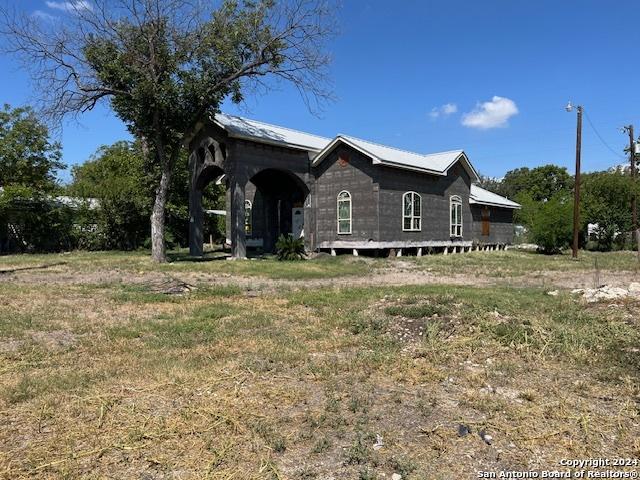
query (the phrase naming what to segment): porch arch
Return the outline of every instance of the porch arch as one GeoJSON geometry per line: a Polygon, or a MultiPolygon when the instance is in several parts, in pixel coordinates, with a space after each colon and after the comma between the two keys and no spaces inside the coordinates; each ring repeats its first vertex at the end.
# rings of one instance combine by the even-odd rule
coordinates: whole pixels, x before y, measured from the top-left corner
{"type": "Polygon", "coordinates": [[[247,190],[247,194],[254,197],[248,199],[252,201],[251,233],[247,240],[249,244],[261,245],[266,252],[274,251],[277,238],[282,234],[290,234],[297,237],[304,237],[305,209],[305,202],[310,192],[308,187],[298,175],[288,170],[276,168],[265,168],[251,176],[247,190]]]}
{"type": "Polygon", "coordinates": [[[189,159],[190,182],[189,205],[189,247],[190,255],[199,257],[203,255],[203,226],[204,214],[202,204],[202,196],[205,189],[211,182],[219,180],[226,176],[225,166],[226,148],[224,144],[210,137],[205,137],[191,151],[189,159]]]}

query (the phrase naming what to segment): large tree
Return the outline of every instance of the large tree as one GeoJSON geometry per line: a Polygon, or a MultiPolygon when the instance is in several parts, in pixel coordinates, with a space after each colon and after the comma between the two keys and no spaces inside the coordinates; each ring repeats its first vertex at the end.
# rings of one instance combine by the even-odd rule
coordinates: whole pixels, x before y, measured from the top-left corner
{"type": "Polygon", "coordinates": [[[515,169],[506,173],[500,184],[498,193],[512,199],[516,199],[520,195],[524,194],[529,196],[536,201],[547,201],[555,195],[562,192],[567,192],[573,188],[573,179],[564,167],[549,164],[531,169],[524,167],[515,169]]]}
{"type": "Polygon", "coordinates": [[[4,30],[13,51],[21,57],[33,75],[37,91],[43,94],[41,105],[44,112],[56,119],[90,110],[105,99],[144,147],[148,163],[148,173],[154,178],[155,194],[151,216],[152,255],[156,261],[165,261],[165,212],[173,169],[184,145],[188,144],[205,118],[216,113],[225,98],[241,103],[246,92],[270,88],[269,77],[293,83],[307,102],[320,102],[329,97],[326,88],[326,70],[329,60],[325,50],[325,42],[333,32],[330,7],[322,0],[224,0],[214,9],[210,2],[195,0],[85,0],[67,2],[69,12],[63,20],[44,20],[28,13],[4,12],[4,30]]]}
{"type": "MultiPolygon", "coordinates": [[[[597,225],[598,248],[604,250],[610,250],[613,246],[614,239],[621,234],[632,231],[631,199],[636,188],[633,184],[630,176],[618,170],[583,174],[581,186],[582,190],[581,203],[583,211],[582,217],[584,225],[589,223],[597,225]]],[[[619,239],[624,239],[626,235],[622,235],[619,239]]]]}
{"type": "Polygon", "coordinates": [[[38,118],[30,108],[26,107],[13,108],[6,104],[0,111],[0,187],[19,187],[38,192],[51,191],[56,185],[56,171],[64,167],[61,161],[61,148],[59,144],[50,140],[48,128],[38,118]]]}

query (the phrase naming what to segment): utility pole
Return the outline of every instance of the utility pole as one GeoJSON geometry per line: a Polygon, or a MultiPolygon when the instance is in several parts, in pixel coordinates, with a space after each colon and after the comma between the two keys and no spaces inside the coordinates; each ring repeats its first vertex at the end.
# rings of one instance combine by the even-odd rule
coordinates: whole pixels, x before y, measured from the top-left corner
{"type": "Polygon", "coordinates": [[[637,203],[635,190],[636,186],[636,164],[635,151],[634,128],[632,124],[623,128],[629,133],[630,169],[632,188],[632,198],[631,202],[632,220],[632,230],[636,240],[636,246],[638,253],[638,258],[640,262],[640,230],[638,229],[637,208],[637,203]]]}
{"type": "MultiPolygon", "coordinates": [[[[583,106],[576,106],[577,114],[576,147],[576,161],[574,187],[574,201],[573,224],[573,234],[572,257],[577,260],[578,256],[579,239],[580,203],[580,192],[581,148],[582,122],[583,106]]],[[[571,112],[573,110],[573,106],[570,101],[565,108],[567,112],[571,112]]]]}

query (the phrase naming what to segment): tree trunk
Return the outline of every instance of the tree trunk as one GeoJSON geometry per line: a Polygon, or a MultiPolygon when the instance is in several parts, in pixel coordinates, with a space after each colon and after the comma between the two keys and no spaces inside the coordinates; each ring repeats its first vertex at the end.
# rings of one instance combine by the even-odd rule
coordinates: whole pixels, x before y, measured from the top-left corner
{"type": "Polygon", "coordinates": [[[151,226],[152,260],[158,263],[163,263],[167,262],[166,247],[164,239],[165,235],[165,209],[169,190],[171,171],[171,163],[165,158],[161,158],[162,172],[156,193],[152,213],[150,218],[151,226]]]}

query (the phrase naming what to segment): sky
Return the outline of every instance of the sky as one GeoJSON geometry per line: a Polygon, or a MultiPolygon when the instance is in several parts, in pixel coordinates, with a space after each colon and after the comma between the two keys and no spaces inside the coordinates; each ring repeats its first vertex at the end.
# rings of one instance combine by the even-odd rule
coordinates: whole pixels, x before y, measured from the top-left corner
{"type": "MultiPolygon", "coordinates": [[[[567,101],[584,106],[582,157],[583,171],[601,170],[626,162],[623,150],[629,139],[619,128],[632,123],[640,134],[640,64],[634,51],[639,42],[640,1],[632,0],[602,1],[586,0],[438,0],[344,0],[336,15],[340,31],[328,46],[333,59],[330,72],[335,100],[318,113],[310,112],[294,88],[278,84],[267,94],[248,98],[243,106],[225,102],[222,111],[329,137],[341,133],[424,154],[463,148],[480,174],[501,178],[510,169],[555,163],[574,171],[576,112],[565,112],[567,101]]],[[[105,105],[63,126],[60,136],[65,163],[71,166],[86,161],[100,146],[130,137],[124,126],[105,105]]],[[[2,53],[0,60],[0,102],[18,106],[34,101],[29,79],[17,60],[2,53]]],[[[65,0],[12,0],[15,5],[39,15],[64,15],[65,0]]],[[[60,174],[64,182],[70,179],[69,171],[60,174]]]]}

